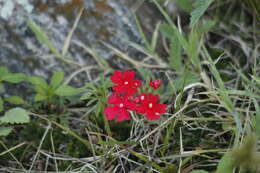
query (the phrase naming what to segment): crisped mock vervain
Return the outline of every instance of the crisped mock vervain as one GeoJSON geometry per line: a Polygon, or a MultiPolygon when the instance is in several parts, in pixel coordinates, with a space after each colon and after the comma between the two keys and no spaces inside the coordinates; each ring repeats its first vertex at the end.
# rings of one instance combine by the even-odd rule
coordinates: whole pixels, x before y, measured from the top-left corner
{"type": "MultiPolygon", "coordinates": [[[[114,91],[111,96],[108,97],[108,103],[112,106],[107,106],[104,111],[107,120],[111,120],[115,119],[117,121],[121,121],[130,120],[130,115],[129,111],[133,111],[139,114],[144,114],[144,118],[151,120],[155,120],[160,119],[160,114],[166,113],[167,104],[159,104],[160,99],[159,95],[155,95],[151,93],[140,93],[139,88],[143,83],[139,80],[135,80],[135,72],[126,70],[127,71],[115,71],[110,79],[115,85],[111,87],[114,91]]],[[[160,87],[161,83],[160,80],[154,80],[150,79],[149,85],[155,90],[160,87]]]]}

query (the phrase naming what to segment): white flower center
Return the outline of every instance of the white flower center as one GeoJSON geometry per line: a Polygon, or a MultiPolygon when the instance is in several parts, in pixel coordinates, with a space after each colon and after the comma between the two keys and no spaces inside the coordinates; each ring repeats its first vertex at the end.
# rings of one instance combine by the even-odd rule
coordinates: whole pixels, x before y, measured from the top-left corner
{"type": "Polygon", "coordinates": [[[129,83],[127,81],[123,83],[126,85],[129,83]]]}
{"type": "Polygon", "coordinates": [[[122,103],[118,105],[120,106],[119,107],[121,108],[125,105],[122,103]]]}
{"type": "Polygon", "coordinates": [[[141,100],[144,100],[144,96],[141,96],[141,100]]]}
{"type": "Polygon", "coordinates": [[[153,104],[151,103],[149,103],[149,108],[152,108],[153,106],[153,104]]]}

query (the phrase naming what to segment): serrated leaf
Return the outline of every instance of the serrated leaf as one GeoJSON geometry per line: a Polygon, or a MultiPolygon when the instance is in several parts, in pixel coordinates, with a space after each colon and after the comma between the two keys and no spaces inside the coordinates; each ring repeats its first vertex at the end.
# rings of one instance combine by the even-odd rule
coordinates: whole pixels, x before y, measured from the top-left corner
{"type": "Polygon", "coordinates": [[[10,134],[13,129],[12,127],[0,127],[0,136],[6,136],[10,134]]]}
{"type": "Polygon", "coordinates": [[[170,63],[170,66],[178,72],[181,72],[182,68],[183,70],[182,58],[181,53],[182,49],[177,37],[173,36],[171,40],[170,47],[170,55],[169,59],[170,63]]]}
{"type": "Polygon", "coordinates": [[[200,17],[204,14],[207,9],[214,0],[196,0],[193,5],[194,5],[194,9],[195,8],[191,13],[190,23],[190,27],[192,27],[198,22],[200,17]]]}
{"type": "Polygon", "coordinates": [[[0,122],[3,123],[8,123],[12,124],[21,123],[28,123],[30,120],[30,118],[26,111],[27,110],[25,110],[21,108],[15,108],[8,110],[3,117],[0,118],[0,122]]]}
{"type": "Polygon", "coordinates": [[[55,89],[60,85],[64,78],[64,72],[62,71],[58,71],[54,73],[51,79],[51,86],[55,89]]]}
{"type": "Polygon", "coordinates": [[[221,159],[218,165],[216,173],[232,173],[234,168],[234,163],[232,157],[230,153],[226,153],[221,159]]]}
{"type": "Polygon", "coordinates": [[[200,170],[193,170],[193,171],[189,173],[208,173],[208,171],[200,170]]]}
{"type": "Polygon", "coordinates": [[[2,98],[0,96],[0,112],[2,112],[4,108],[3,106],[3,102],[4,103],[2,98]]]}
{"type": "Polygon", "coordinates": [[[73,88],[73,87],[66,85],[62,85],[64,86],[60,86],[55,92],[56,95],[61,96],[73,96],[78,94],[82,92],[82,89],[77,88],[73,88]]]}
{"type": "Polygon", "coordinates": [[[27,103],[23,100],[24,99],[18,96],[10,96],[12,97],[5,98],[5,102],[6,101],[12,104],[24,104],[27,103]]]}
{"type": "Polygon", "coordinates": [[[7,82],[14,83],[18,83],[23,81],[26,80],[27,77],[25,77],[27,76],[21,73],[10,73],[2,77],[2,80],[7,82]]]}

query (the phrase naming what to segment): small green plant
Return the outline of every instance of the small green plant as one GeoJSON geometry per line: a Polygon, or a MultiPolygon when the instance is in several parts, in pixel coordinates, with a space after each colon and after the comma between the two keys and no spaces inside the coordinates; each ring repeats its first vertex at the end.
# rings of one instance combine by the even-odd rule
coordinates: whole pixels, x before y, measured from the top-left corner
{"type": "Polygon", "coordinates": [[[99,81],[98,81],[94,83],[93,82],[85,83],[84,91],[85,91],[83,95],[79,98],[81,99],[79,100],[86,101],[86,106],[88,106],[95,103],[96,107],[95,108],[95,113],[98,117],[103,110],[106,103],[107,95],[108,97],[109,93],[108,87],[109,89],[112,85],[112,84],[109,79],[105,78],[103,74],[101,75],[99,75],[99,81]]]}
{"type": "MultiPolygon", "coordinates": [[[[4,116],[0,117],[0,136],[6,136],[11,133],[13,129],[13,125],[18,124],[24,123],[28,123],[30,119],[26,111],[26,110],[16,107],[18,108],[13,108],[9,110],[4,113],[4,116]]],[[[4,83],[6,82],[10,83],[14,83],[16,84],[23,81],[27,78],[24,74],[18,73],[11,73],[6,67],[2,66],[0,66],[0,92],[4,92],[4,83]]],[[[0,112],[4,112],[4,101],[8,102],[12,104],[24,104],[25,102],[21,97],[17,96],[13,96],[6,98],[0,96],[0,112]]]]}
{"type": "Polygon", "coordinates": [[[84,90],[76,88],[75,88],[68,85],[62,85],[62,83],[64,79],[64,72],[62,71],[57,71],[59,72],[55,72],[51,78],[50,84],[47,84],[46,80],[41,77],[29,77],[28,80],[34,87],[34,89],[36,92],[34,99],[35,102],[41,101],[45,101],[49,102],[50,101],[56,96],[62,96],[60,97],[67,96],[74,96],[82,92],[84,90]]]}

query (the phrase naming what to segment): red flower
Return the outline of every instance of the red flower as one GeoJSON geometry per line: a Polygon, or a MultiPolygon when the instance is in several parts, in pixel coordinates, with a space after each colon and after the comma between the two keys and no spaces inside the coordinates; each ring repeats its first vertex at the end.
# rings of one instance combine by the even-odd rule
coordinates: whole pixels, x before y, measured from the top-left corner
{"type": "Polygon", "coordinates": [[[111,104],[113,104],[113,106],[109,106],[105,108],[104,113],[106,116],[107,120],[111,120],[116,119],[116,121],[119,121],[130,120],[130,115],[127,109],[132,110],[135,108],[135,104],[130,100],[128,96],[119,96],[118,94],[114,93],[108,98],[108,103],[111,104]]]}
{"type": "Polygon", "coordinates": [[[133,101],[137,104],[144,101],[146,99],[147,95],[147,94],[142,93],[142,94],[136,97],[133,101]]]}
{"type": "Polygon", "coordinates": [[[159,80],[154,80],[153,82],[151,78],[150,81],[150,86],[154,88],[155,89],[159,88],[161,84],[161,81],[159,80]]]}
{"type": "Polygon", "coordinates": [[[162,114],[166,112],[167,105],[165,104],[159,104],[159,97],[158,95],[148,94],[142,94],[141,97],[144,96],[143,98],[144,98],[141,102],[141,104],[136,107],[136,111],[139,113],[144,114],[146,115],[144,116],[146,119],[153,120],[160,119],[160,114],[162,114]]]}
{"type": "Polygon", "coordinates": [[[129,95],[131,95],[136,92],[137,92],[137,90],[136,88],[141,86],[141,82],[139,80],[135,80],[134,78],[135,76],[135,72],[126,70],[127,71],[120,72],[122,71],[115,71],[113,75],[110,78],[113,83],[118,85],[112,87],[114,91],[116,91],[118,93],[124,93],[124,92],[129,95]]]}

